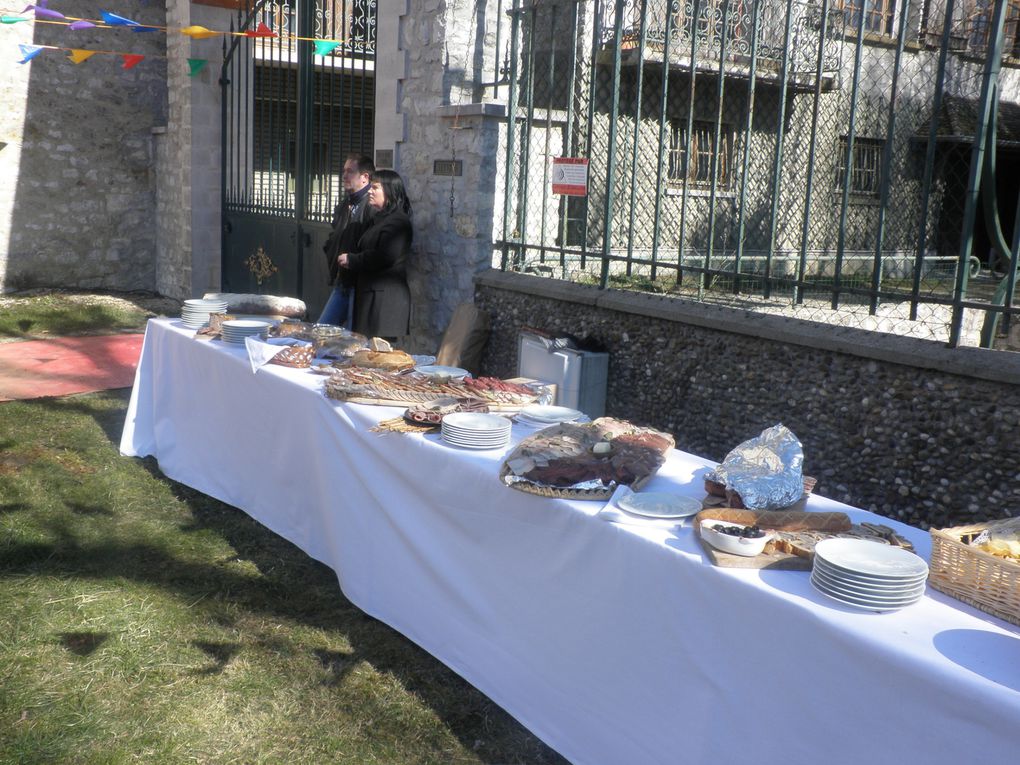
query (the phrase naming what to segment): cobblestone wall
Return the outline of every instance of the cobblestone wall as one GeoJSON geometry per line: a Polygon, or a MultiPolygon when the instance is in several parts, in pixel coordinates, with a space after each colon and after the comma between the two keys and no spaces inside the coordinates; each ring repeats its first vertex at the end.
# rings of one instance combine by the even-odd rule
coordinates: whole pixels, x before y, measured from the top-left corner
{"type": "MultiPolygon", "coordinates": [[[[166,121],[166,85],[165,34],[138,34],[125,30],[100,29],[75,31],[72,44],[64,26],[27,23],[2,27],[9,61],[0,91],[0,141],[7,144],[0,152],[3,190],[0,194],[0,287],[11,289],[37,285],[118,289],[153,289],[155,267],[155,162],[151,128],[166,121]],[[47,49],[23,66],[16,65],[17,43],[131,52],[148,56],[133,69],[123,70],[119,56],[98,53],[76,67],[64,51],[47,49]]],[[[164,7],[113,0],[103,9],[161,27],[167,22],[164,7]]],[[[71,16],[81,15],[79,6],[66,0],[54,0],[50,7],[71,16]]]]}
{"type": "Polygon", "coordinates": [[[476,304],[491,315],[493,328],[483,362],[483,373],[506,377],[516,373],[516,337],[522,325],[593,338],[607,346],[611,355],[606,413],[673,432],[680,449],[720,461],[734,445],[780,421],[792,429],[805,445],[805,472],[818,478],[818,493],[926,528],[1020,514],[1020,453],[1016,448],[1020,411],[1020,355],[972,348],[949,349],[932,342],[766,316],[663,297],[593,288],[535,277],[489,271],[476,279],[476,304]]]}

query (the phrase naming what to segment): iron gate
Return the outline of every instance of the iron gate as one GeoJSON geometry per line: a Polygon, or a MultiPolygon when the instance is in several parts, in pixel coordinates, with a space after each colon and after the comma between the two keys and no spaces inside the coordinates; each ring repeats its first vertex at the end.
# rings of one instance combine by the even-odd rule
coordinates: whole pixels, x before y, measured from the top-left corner
{"type": "Polygon", "coordinates": [[[341,182],[344,157],[352,151],[372,156],[374,129],[376,0],[297,0],[293,3],[248,0],[232,22],[229,48],[225,45],[222,72],[222,284],[227,292],[254,292],[301,297],[314,318],[328,297],[327,270],[322,251],[334,207],[343,194],[341,182]]]}
{"type": "Polygon", "coordinates": [[[500,267],[625,288],[644,288],[843,325],[860,326],[960,342],[965,310],[985,319],[982,341],[990,346],[997,322],[1019,312],[1012,304],[1020,240],[1017,173],[1020,148],[1013,126],[1020,114],[1020,2],[1013,0],[506,0],[507,149],[503,158],[503,219],[494,254],[500,267]],[[586,163],[587,177],[576,192],[555,187],[565,162],[586,163]]]}

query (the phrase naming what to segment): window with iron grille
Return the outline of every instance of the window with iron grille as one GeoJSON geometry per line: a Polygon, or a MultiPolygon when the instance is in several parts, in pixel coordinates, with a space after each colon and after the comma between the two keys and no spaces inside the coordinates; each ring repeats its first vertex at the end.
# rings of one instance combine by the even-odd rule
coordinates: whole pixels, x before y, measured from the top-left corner
{"type": "MultiPolygon", "coordinates": [[[[855,137],[850,165],[849,182],[849,191],[852,196],[878,196],[881,183],[881,167],[882,155],[885,142],[880,139],[875,139],[855,137]]],[[[846,135],[839,138],[838,162],[835,187],[837,191],[842,191],[847,179],[846,159],[849,140],[846,135]]]]}
{"type": "MultiPolygon", "coordinates": [[[[994,0],[970,0],[965,4],[963,25],[968,38],[968,45],[972,52],[980,54],[987,50],[992,45],[991,34],[992,15],[994,8],[994,0]]],[[[1004,43],[1003,56],[1020,57],[1020,0],[1009,0],[1007,7],[1004,32],[1004,43]]]]}
{"type": "MultiPolygon", "coordinates": [[[[716,131],[716,123],[708,121],[694,121],[690,145],[691,157],[687,168],[686,179],[687,183],[696,188],[711,188],[713,161],[717,158],[715,185],[716,189],[723,190],[730,188],[733,132],[729,125],[721,124],[719,132],[719,147],[715,145],[716,131]]],[[[685,179],[684,172],[684,155],[687,148],[687,118],[671,120],[668,172],[668,180],[674,184],[682,183],[685,179]]]]}
{"type": "Polygon", "coordinates": [[[863,31],[883,35],[892,35],[895,6],[893,0],[841,0],[835,0],[834,9],[841,10],[848,32],[855,31],[860,23],[860,16],[863,6],[867,3],[863,24],[863,31]]]}

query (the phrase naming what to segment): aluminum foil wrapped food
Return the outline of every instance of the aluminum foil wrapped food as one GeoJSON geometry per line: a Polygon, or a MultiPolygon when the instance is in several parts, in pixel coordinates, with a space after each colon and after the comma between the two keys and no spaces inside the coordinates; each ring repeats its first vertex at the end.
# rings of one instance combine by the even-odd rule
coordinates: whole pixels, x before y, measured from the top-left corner
{"type": "Polygon", "coordinates": [[[742,443],[732,450],[708,478],[725,486],[727,491],[738,494],[745,508],[755,510],[772,510],[787,507],[801,498],[804,493],[803,462],[803,448],[798,438],[784,425],[778,424],[765,430],[760,435],[742,443]]]}

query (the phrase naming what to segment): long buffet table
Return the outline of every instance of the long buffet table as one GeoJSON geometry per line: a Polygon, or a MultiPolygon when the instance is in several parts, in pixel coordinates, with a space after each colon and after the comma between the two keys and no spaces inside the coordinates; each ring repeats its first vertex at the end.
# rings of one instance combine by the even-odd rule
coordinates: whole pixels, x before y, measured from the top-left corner
{"type": "MultiPolygon", "coordinates": [[[[598,516],[602,503],[543,499],[503,487],[497,477],[503,453],[466,451],[446,446],[435,436],[369,433],[368,428],[399,410],[334,402],[322,394],[322,376],[269,364],[253,374],[243,348],[197,339],[176,320],[152,320],[148,327],[120,446],[126,456],[155,456],[165,475],[239,508],[336,571],[342,591],[354,604],[402,633],[456,671],[574,763],[907,763],[1016,762],[1020,744],[1020,630],[931,590],[915,607],[884,615],[845,608],[812,590],[805,572],[723,569],[710,566],[691,530],[608,522],[598,516]]],[[[713,463],[675,450],[648,488],[703,497],[702,476],[713,463]]],[[[876,519],[869,513],[813,496],[809,509],[846,511],[855,521],[876,519]]],[[[930,547],[924,531],[892,523],[926,558],[930,547]]],[[[515,425],[514,441],[534,431],[515,425]]]]}

